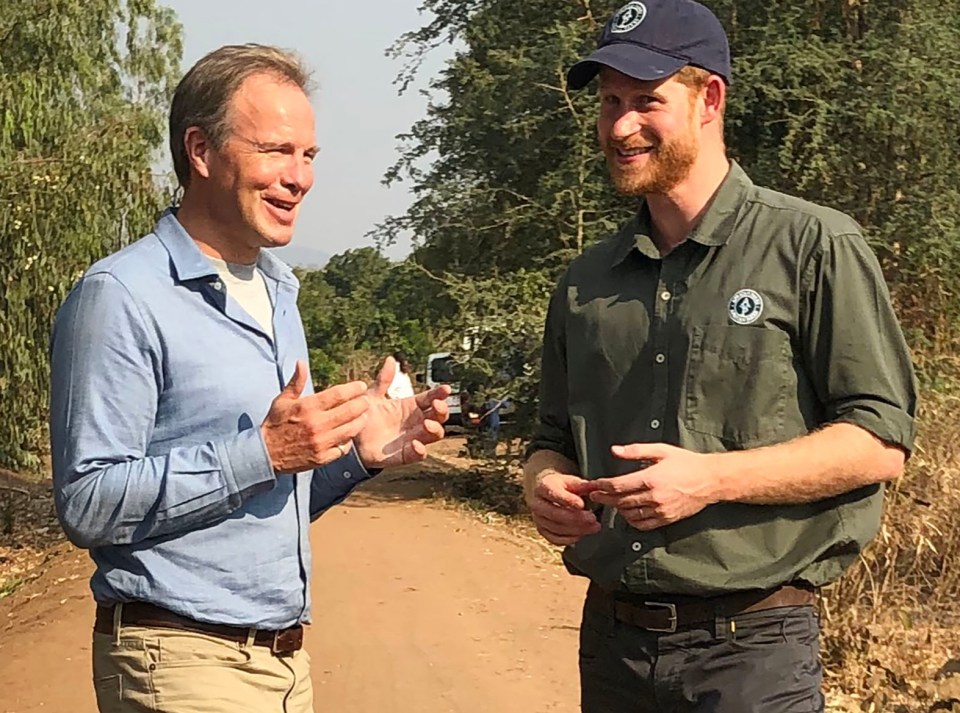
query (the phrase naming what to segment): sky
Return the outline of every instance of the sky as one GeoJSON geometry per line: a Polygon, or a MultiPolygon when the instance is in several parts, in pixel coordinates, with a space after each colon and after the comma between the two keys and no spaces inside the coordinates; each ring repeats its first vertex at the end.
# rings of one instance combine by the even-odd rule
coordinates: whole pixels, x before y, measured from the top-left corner
{"type": "MultiPolygon", "coordinates": [[[[317,120],[317,138],[321,151],[315,164],[315,182],[301,209],[292,246],[318,250],[330,255],[374,243],[364,235],[386,216],[402,214],[412,200],[407,183],[400,183],[388,189],[380,183],[384,173],[398,157],[396,135],[405,132],[426,113],[427,99],[419,93],[453,52],[446,46],[432,52],[416,85],[401,97],[393,83],[404,63],[386,57],[384,51],[402,34],[426,24],[430,17],[418,14],[419,0],[286,0],[275,4],[261,0],[160,0],[176,12],[183,27],[184,48],[183,61],[184,71],[206,53],[224,44],[258,42],[296,50],[313,70],[317,88],[312,98],[317,120]]],[[[385,250],[389,258],[400,259],[410,251],[408,241],[385,250]]]]}

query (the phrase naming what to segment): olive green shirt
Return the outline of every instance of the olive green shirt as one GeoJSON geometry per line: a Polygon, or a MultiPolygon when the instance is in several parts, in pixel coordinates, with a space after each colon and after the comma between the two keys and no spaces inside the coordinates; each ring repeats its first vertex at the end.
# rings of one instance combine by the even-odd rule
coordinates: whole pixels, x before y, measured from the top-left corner
{"type": "MultiPolygon", "coordinates": [[[[636,471],[638,463],[613,458],[610,445],[661,441],[704,454],[754,448],[788,441],[831,423],[850,422],[909,452],[913,444],[916,389],[910,357],[877,262],[853,219],[841,213],[754,185],[735,162],[689,239],[662,258],[652,241],[647,206],[616,235],[589,248],[571,264],[551,299],[544,336],[539,432],[528,450],[550,449],[574,460],[588,480],[636,471]]],[[[876,533],[881,513],[882,486],[873,486],[815,503],[775,506],[719,502],[694,516],[644,534],[633,528],[610,507],[599,514],[604,529],[565,550],[567,568],[608,588],[638,592],[705,595],[772,586],[799,579],[819,586],[837,578],[876,533]]]]}

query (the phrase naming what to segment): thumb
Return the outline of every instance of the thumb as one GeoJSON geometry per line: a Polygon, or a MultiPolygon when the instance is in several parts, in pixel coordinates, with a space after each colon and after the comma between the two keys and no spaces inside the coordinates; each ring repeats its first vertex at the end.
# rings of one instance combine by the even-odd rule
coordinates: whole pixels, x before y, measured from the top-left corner
{"type": "Polygon", "coordinates": [[[388,356],[385,361],[378,375],[376,384],[374,388],[374,393],[378,396],[386,396],[388,390],[396,374],[397,367],[397,363],[392,356],[388,356]]]}
{"type": "Polygon", "coordinates": [[[644,460],[656,462],[668,457],[675,447],[660,443],[636,443],[625,445],[615,445],[611,447],[611,452],[615,457],[626,460],[644,460]]]}
{"type": "Polygon", "coordinates": [[[290,380],[281,392],[280,397],[291,399],[299,399],[307,383],[308,375],[308,370],[305,361],[301,360],[297,360],[294,372],[290,380]]]}

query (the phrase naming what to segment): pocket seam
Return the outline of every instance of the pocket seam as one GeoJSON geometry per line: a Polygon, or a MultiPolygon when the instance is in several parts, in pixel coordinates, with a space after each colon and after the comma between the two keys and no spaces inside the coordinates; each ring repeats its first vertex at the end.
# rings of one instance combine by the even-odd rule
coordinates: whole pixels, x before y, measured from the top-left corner
{"type": "MultiPolygon", "coordinates": [[[[707,399],[699,399],[695,385],[702,373],[704,362],[703,356],[706,351],[722,357],[724,350],[719,348],[714,349],[706,345],[707,330],[705,326],[694,327],[687,359],[683,399],[684,411],[682,419],[687,429],[691,432],[716,438],[726,443],[730,443],[743,447],[750,447],[758,443],[766,443],[771,437],[783,432],[787,401],[787,387],[789,383],[790,343],[788,337],[779,343],[776,375],[780,386],[777,397],[775,413],[763,419],[771,422],[768,427],[761,429],[762,421],[756,424],[753,432],[743,429],[727,427],[724,434],[725,422],[711,426],[698,412],[697,404],[707,399]]],[[[787,335],[779,330],[727,325],[706,325],[713,327],[720,327],[724,330],[734,330],[745,333],[762,331],[787,335]]],[[[746,351],[746,346],[737,344],[741,352],[746,351]]]]}

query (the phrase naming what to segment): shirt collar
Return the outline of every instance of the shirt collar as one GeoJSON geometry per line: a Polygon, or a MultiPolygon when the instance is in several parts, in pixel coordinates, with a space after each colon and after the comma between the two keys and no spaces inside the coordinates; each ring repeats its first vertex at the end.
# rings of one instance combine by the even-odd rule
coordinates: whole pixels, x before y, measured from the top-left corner
{"type": "MultiPolygon", "coordinates": [[[[689,235],[688,239],[707,246],[718,246],[726,244],[732,235],[740,210],[746,199],[753,183],[741,167],[731,159],[729,171],[709,203],[701,219],[689,235]]],[[[635,250],[659,260],[659,254],[651,237],[650,213],[646,201],[642,201],[637,214],[625,225],[616,238],[618,242],[614,264],[620,264],[635,250]]]]}
{"type": "MultiPolygon", "coordinates": [[[[176,217],[176,208],[171,207],[165,210],[156,224],[154,232],[169,253],[175,278],[180,282],[208,278],[215,278],[218,274],[213,264],[202,252],[176,217]]],[[[267,250],[260,250],[257,263],[263,274],[276,281],[297,287],[300,283],[290,268],[267,250]]]]}

